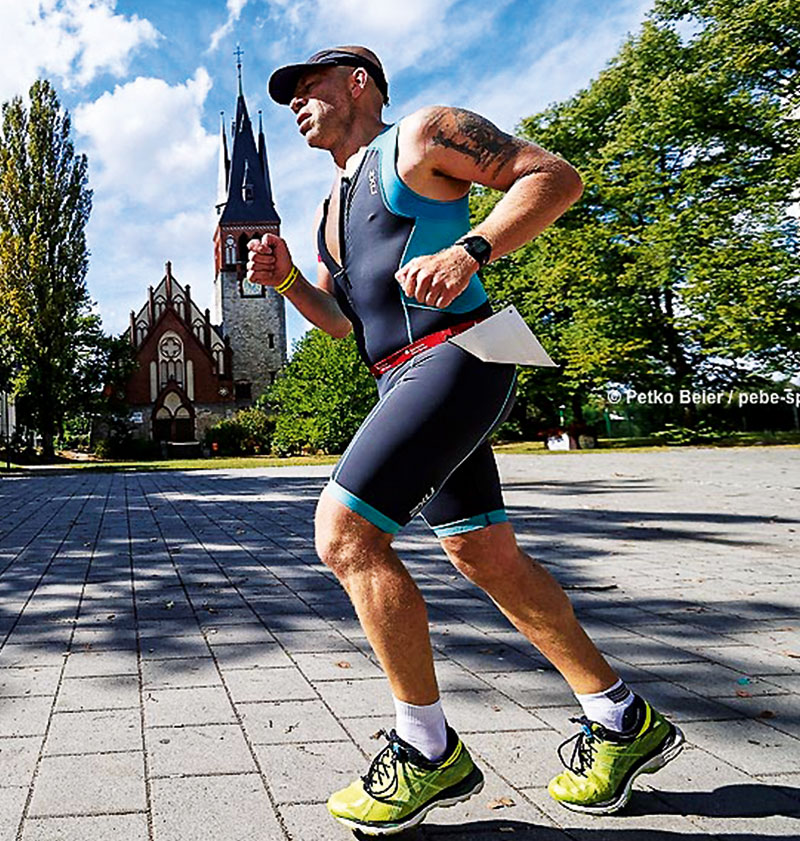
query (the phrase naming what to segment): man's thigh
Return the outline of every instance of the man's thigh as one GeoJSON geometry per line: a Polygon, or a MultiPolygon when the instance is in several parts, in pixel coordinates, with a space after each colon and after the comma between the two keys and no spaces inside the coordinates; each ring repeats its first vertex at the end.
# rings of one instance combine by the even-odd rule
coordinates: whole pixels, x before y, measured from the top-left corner
{"type": "MultiPolygon", "coordinates": [[[[477,454],[474,464],[480,474],[485,475],[487,451],[480,453],[485,438],[504,416],[513,399],[514,367],[482,363],[459,348],[444,343],[411,365],[385,395],[359,430],[334,471],[328,490],[343,504],[386,532],[395,533],[449,484],[451,478],[477,454]]],[[[473,482],[473,469],[467,464],[466,481],[473,482]]],[[[489,494],[490,501],[493,505],[497,496],[489,494]]]]}
{"type": "Polygon", "coordinates": [[[498,471],[494,454],[488,441],[484,440],[465,461],[461,463],[445,482],[439,491],[422,510],[422,516],[440,539],[475,532],[490,525],[507,521],[498,471]]]}

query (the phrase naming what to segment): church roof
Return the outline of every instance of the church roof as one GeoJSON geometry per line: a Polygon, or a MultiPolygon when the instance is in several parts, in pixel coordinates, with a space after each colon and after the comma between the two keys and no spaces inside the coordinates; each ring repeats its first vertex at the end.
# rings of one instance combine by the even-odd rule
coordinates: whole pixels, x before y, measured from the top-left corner
{"type": "Polygon", "coordinates": [[[221,140],[219,182],[218,210],[221,214],[219,224],[265,223],[280,224],[280,219],[275,209],[272,195],[263,129],[259,115],[259,134],[257,147],[243,92],[240,83],[235,119],[233,123],[230,159],[228,157],[224,134],[221,140]]]}
{"type": "MultiPolygon", "coordinates": [[[[207,314],[202,312],[191,298],[188,286],[183,288],[172,275],[171,263],[167,262],[165,275],[157,286],[149,292],[147,301],[137,313],[131,312],[131,324],[136,327],[132,342],[137,350],[144,344],[157,327],[163,313],[169,308],[184,324],[201,345],[205,346],[205,330],[208,329],[208,342],[211,347],[225,344],[221,329],[208,321],[207,314]]],[[[123,335],[130,341],[132,330],[130,325],[123,335]]]]}

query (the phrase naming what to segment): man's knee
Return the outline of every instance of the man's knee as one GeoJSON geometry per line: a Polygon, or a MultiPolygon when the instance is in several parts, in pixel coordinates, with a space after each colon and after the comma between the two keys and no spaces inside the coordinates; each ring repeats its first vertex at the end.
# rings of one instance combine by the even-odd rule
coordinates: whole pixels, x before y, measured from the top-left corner
{"type": "Polygon", "coordinates": [[[476,530],[443,538],[441,543],[449,559],[460,572],[479,586],[484,586],[496,578],[507,580],[515,574],[528,559],[519,549],[511,527],[508,523],[499,523],[476,530]]]}
{"type": "Polygon", "coordinates": [[[320,560],[327,566],[341,579],[374,563],[391,543],[392,536],[383,532],[360,516],[343,505],[324,491],[318,502],[315,519],[315,547],[320,560]]]}

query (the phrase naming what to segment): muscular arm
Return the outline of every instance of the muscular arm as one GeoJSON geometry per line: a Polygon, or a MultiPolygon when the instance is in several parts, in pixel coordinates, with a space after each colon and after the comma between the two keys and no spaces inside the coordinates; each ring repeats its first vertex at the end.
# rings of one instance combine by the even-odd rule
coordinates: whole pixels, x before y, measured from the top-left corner
{"type": "MultiPolygon", "coordinates": [[[[486,218],[469,233],[485,237],[492,246],[492,260],[514,251],[535,237],[567,210],[582,194],[582,182],[574,168],[564,160],[534,144],[504,133],[483,117],[462,109],[437,106],[419,111],[400,123],[398,170],[404,181],[417,192],[432,199],[449,200],[464,196],[473,182],[506,192],[486,218]]],[[[429,305],[446,306],[465,288],[478,264],[461,247],[457,246],[430,256],[414,258],[396,274],[406,293],[429,305]]]]}
{"type": "MultiPolygon", "coordinates": [[[[285,295],[302,315],[313,324],[336,338],[342,338],[350,333],[352,325],[342,312],[333,294],[334,287],[331,275],[322,263],[317,263],[317,283],[313,284],[300,275],[285,295]]],[[[292,266],[292,259],[285,241],[275,235],[266,234],[261,241],[253,240],[249,243],[250,257],[248,264],[248,279],[252,282],[270,286],[278,286],[287,277],[292,266]]],[[[318,226],[321,213],[318,209],[316,218],[315,231],[318,226]]]]}
{"type": "Polygon", "coordinates": [[[535,237],[567,210],[582,194],[582,183],[579,175],[569,163],[535,144],[504,133],[486,119],[472,112],[457,108],[435,107],[416,112],[409,128],[410,154],[421,155],[421,178],[428,176],[430,188],[465,192],[473,182],[506,192],[489,215],[472,233],[484,236],[493,246],[492,259],[508,254],[535,237]]]}

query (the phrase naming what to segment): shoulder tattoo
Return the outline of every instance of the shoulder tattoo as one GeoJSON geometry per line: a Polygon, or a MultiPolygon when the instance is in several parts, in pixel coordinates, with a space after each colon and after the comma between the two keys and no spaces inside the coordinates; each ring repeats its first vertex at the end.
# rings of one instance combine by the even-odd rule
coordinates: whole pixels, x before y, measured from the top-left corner
{"type": "Polygon", "coordinates": [[[455,108],[441,109],[431,120],[431,142],[437,146],[453,149],[473,159],[481,170],[487,172],[492,169],[492,174],[495,178],[527,143],[503,132],[487,119],[467,110],[455,108]]]}

